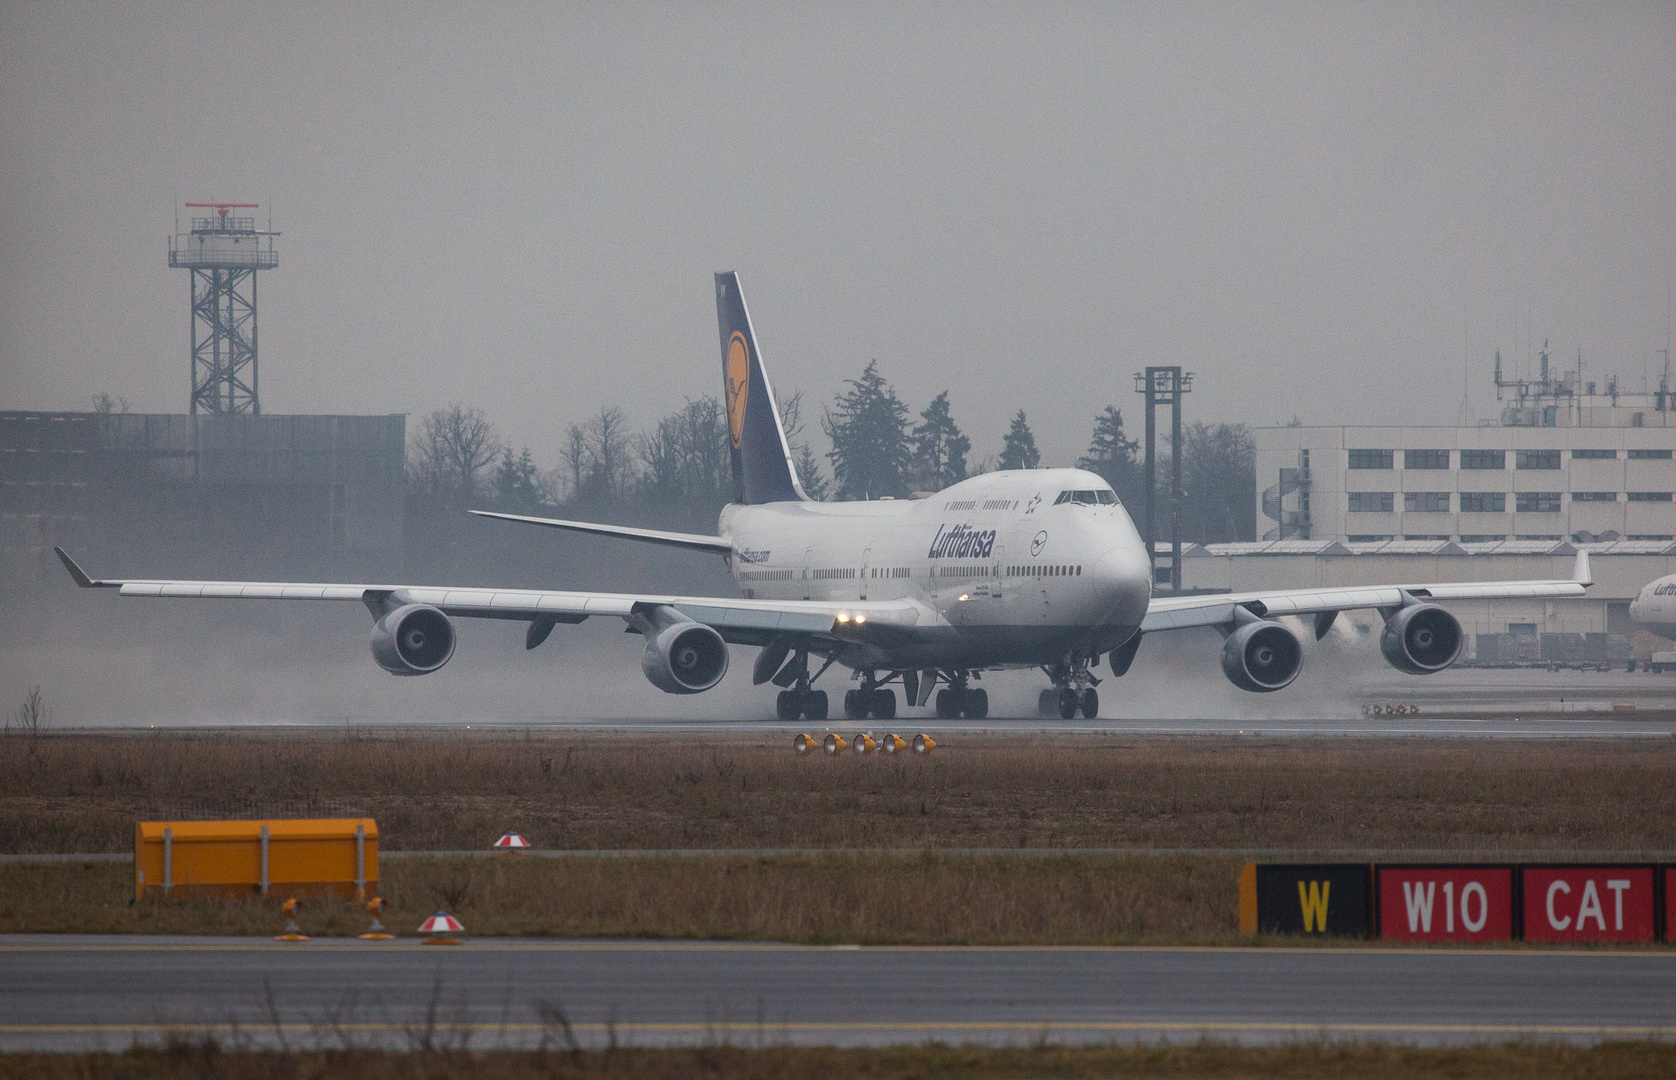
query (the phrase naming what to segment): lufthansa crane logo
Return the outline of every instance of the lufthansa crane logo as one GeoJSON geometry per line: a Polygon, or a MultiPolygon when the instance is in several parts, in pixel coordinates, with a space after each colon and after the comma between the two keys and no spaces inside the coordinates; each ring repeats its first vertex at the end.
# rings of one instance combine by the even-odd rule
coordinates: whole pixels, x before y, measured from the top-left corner
{"type": "Polygon", "coordinates": [[[749,385],[750,367],[749,348],[742,333],[734,332],[729,342],[726,360],[725,375],[726,407],[732,444],[736,450],[740,447],[749,385]]]}
{"type": "Polygon", "coordinates": [[[1041,531],[1032,540],[1030,547],[1032,557],[1038,556],[1044,548],[1048,538],[1046,531],[1041,531]]]}

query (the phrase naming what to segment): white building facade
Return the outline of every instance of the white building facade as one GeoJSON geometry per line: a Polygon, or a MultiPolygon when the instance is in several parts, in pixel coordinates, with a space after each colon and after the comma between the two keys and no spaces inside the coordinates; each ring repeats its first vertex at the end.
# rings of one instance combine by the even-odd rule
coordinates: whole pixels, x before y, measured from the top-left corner
{"type": "Polygon", "coordinates": [[[1283,427],[1256,429],[1258,536],[1267,540],[1307,539],[1370,543],[1398,540],[1447,540],[1467,545],[1515,541],[1671,541],[1676,535],[1676,429],[1663,426],[1669,411],[1600,409],[1600,419],[1654,418],[1659,425],[1420,427],[1283,427]]]}

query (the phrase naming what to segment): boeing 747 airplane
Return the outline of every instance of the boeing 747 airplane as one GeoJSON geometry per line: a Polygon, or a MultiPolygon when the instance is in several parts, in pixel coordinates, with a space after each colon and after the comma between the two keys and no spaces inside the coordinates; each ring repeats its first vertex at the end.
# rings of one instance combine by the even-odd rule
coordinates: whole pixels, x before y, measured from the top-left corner
{"type": "Polygon", "coordinates": [[[527,622],[526,648],[537,648],[556,627],[596,616],[620,617],[646,640],[642,672],[658,688],[678,696],[711,690],[728,671],[731,645],[757,648],[752,683],[778,686],[777,715],[784,720],[827,718],[829,696],[815,685],[833,666],[854,673],[858,685],[843,696],[846,717],[894,718],[899,685],[909,706],[934,704],[938,717],[986,717],[989,707],[982,671],[1039,667],[1051,681],[1039,704],[1066,719],[1098,715],[1101,658],[1112,677],[1127,673],[1144,635],[1208,625],[1225,635],[1219,659],[1225,676],[1247,692],[1273,692],[1291,685],[1303,665],[1301,642],[1278,616],[1310,616],[1319,640],[1342,610],[1376,608],[1385,619],[1379,647],[1392,666],[1417,675],[1438,672],[1453,664],[1464,644],[1460,622],[1436,601],[1453,599],[1577,597],[1591,583],[1587,554],[1579,552],[1571,580],[1397,585],[1154,597],[1150,562],[1136,527],[1107,482],[1076,468],[992,472],[916,500],[810,501],[799,482],[736,274],[715,278],[734,496],[713,536],[476,511],[482,516],[720,555],[744,595],[712,597],[384,585],[91,579],[62,549],[56,552],[80,587],[116,589],[122,596],[349,601],[363,603],[374,619],[370,648],[377,663],[393,675],[425,675],[443,668],[455,650],[455,618],[489,618],[527,622]]]}

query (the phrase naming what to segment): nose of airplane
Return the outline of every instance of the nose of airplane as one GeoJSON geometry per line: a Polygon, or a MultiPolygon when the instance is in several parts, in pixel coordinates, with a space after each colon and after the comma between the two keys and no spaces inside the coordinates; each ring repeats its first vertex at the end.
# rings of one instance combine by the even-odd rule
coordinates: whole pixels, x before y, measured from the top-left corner
{"type": "Polygon", "coordinates": [[[1109,599],[1109,610],[1102,622],[1138,623],[1144,615],[1151,596],[1151,575],[1143,550],[1137,547],[1114,547],[1103,554],[1096,562],[1093,571],[1098,586],[1109,599]]]}

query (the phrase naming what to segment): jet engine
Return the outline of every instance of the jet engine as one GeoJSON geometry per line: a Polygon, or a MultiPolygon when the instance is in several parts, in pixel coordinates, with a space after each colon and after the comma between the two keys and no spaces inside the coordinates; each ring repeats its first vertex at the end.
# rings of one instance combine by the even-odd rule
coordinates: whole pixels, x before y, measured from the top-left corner
{"type": "Polygon", "coordinates": [[[376,662],[386,671],[399,676],[428,674],[441,668],[452,656],[456,641],[455,633],[446,615],[436,608],[427,605],[409,604],[389,612],[374,625],[371,637],[371,649],[376,662]]]}
{"type": "Polygon", "coordinates": [[[656,686],[670,694],[692,694],[705,691],[716,685],[726,673],[729,661],[728,649],[720,634],[710,627],[694,622],[675,622],[654,634],[648,642],[642,661],[644,674],[656,686]]]}
{"type": "Polygon", "coordinates": [[[1296,678],[1301,669],[1302,651],[1297,637],[1285,627],[1274,621],[1252,621],[1239,627],[1226,638],[1221,657],[1221,664],[1226,677],[1239,688],[1253,692],[1272,692],[1284,688],[1296,678]]]}
{"type": "Polygon", "coordinates": [[[1435,604],[1413,603],[1401,608],[1387,620],[1380,641],[1381,651],[1392,666],[1407,673],[1428,674],[1443,670],[1453,664],[1461,652],[1464,640],[1461,624],[1449,611],[1435,604]]]}

